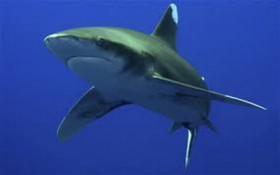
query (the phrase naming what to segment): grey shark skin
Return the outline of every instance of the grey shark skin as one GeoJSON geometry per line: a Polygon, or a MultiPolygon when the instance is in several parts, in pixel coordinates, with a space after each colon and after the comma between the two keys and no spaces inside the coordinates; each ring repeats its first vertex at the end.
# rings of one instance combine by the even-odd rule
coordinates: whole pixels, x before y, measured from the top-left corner
{"type": "Polygon", "coordinates": [[[136,104],[161,114],[174,121],[169,132],[173,132],[180,128],[186,128],[188,131],[188,140],[186,154],[185,166],[187,166],[193,143],[199,127],[204,125],[215,131],[217,131],[208,118],[211,100],[214,100],[257,108],[265,110],[265,108],[254,103],[231,96],[222,94],[208,90],[204,78],[200,76],[198,72],[176,52],[176,35],[178,19],[177,8],[175,4],[170,4],[161,19],[153,33],[148,35],[132,30],[122,28],[104,27],[95,27],[71,29],[47,36],[44,41],[48,49],[55,55],[70,69],[86,80],[90,82],[92,86],[71,109],[58,128],[58,138],[62,141],[66,141],[77,132],[91,122],[102,117],[107,113],[116,108],[126,104],[136,104]]]}

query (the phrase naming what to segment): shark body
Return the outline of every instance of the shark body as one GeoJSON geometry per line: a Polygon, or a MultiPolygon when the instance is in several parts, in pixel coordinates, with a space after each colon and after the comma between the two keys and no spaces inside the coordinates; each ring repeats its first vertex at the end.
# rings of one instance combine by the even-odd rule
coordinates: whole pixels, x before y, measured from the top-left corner
{"type": "Polygon", "coordinates": [[[265,108],[254,103],[235,97],[218,93],[208,90],[203,77],[188,63],[176,52],[176,35],[178,20],[177,8],[175,4],[171,4],[165,12],[153,33],[149,35],[129,29],[108,27],[95,27],[71,29],[53,34],[46,37],[44,41],[48,49],[60,59],[64,64],[81,77],[89,82],[92,86],[80,99],[72,108],[68,114],[61,123],[58,129],[58,138],[62,141],[66,141],[81,129],[91,122],[100,118],[112,110],[123,105],[130,104],[136,104],[161,114],[169,118],[173,121],[170,131],[173,132],[182,127],[188,129],[188,139],[185,164],[187,166],[193,143],[199,127],[205,125],[215,132],[215,128],[208,118],[211,100],[214,100],[257,108],[265,110],[265,108]]]}

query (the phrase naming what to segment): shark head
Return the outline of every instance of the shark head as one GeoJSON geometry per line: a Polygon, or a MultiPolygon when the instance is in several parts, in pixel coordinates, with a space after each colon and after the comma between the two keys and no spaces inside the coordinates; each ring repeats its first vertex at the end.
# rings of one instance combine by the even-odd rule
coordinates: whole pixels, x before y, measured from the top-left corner
{"type": "Polygon", "coordinates": [[[49,35],[44,39],[44,42],[49,51],[52,53],[71,69],[73,71],[77,73],[85,79],[92,81],[98,77],[89,77],[89,75],[102,75],[103,77],[107,74],[109,76],[113,76],[109,74],[115,74],[120,71],[124,67],[125,61],[124,56],[119,53],[123,49],[121,43],[116,42],[116,40],[121,41],[109,32],[101,28],[80,28],[76,29],[73,29],[60,32],[49,35]]]}
{"type": "Polygon", "coordinates": [[[106,37],[106,33],[98,28],[94,29],[94,28],[81,28],[77,29],[73,29],[60,32],[49,35],[43,40],[48,49],[62,61],[66,64],[73,58],[78,57],[90,57],[103,59],[110,62],[114,61],[116,59],[112,59],[112,54],[114,51],[112,48],[113,42],[110,38],[106,37]]]}

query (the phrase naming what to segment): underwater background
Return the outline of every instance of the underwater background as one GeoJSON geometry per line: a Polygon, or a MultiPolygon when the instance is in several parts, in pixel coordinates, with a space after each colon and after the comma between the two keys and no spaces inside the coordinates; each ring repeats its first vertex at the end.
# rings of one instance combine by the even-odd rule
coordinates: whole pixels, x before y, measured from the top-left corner
{"type": "Polygon", "coordinates": [[[212,175],[217,174],[238,175],[273,175],[280,174],[279,127],[279,6],[278,0],[183,0],[179,1],[157,0],[145,1],[89,0],[0,0],[0,159],[0,175],[59,174],[173,174],[191,174],[212,175]],[[60,143],[56,137],[57,127],[69,109],[90,86],[87,82],[79,78],[62,64],[44,47],[43,40],[46,35],[66,29],[85,26],[115,26],[129,28],[147,33],[151,33],[165,10],[171,2],[177,3],[179,14],[179,23],[177,44],[179,53],[189,61],[205,78],[210,89],[250,100],[265,106],[270,110],[264,111],[216,102],[212,103],[210,118],[219,131],[219,136],[203,126],[200,129],[193,149],[187,173],[184,169],[184,161],[187,138],[187,131],[182,129],[171,135],[168,133],[171,121],[163,116],[134,105],[128,105],[113,111],[100,120],[94,122],[66,143],[60,143]]]}

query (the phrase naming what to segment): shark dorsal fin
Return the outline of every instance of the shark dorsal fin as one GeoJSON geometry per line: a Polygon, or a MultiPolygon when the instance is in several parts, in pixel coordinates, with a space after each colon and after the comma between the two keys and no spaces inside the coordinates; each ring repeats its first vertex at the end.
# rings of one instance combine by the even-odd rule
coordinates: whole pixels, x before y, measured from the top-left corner
{"type": "Polygon", "coordinates": [[[176,5],[172,3],[169,6],[165,12],[157,26],[152,34],[153,35],[161,39],[167,43],[168,45],[174,49],[176,49],[176,38],[178,19],[178,14],[176,5]]]}

